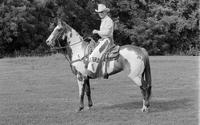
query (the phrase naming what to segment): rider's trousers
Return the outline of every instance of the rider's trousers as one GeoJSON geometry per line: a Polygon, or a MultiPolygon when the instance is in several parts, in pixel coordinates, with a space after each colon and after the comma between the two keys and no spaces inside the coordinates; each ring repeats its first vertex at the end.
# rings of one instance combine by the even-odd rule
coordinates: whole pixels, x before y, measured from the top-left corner
{"type": "Polygon", "coordinates": [[[104,38],[103,40],[99,40],[99,44],[98,45],[93,51],[89,57],[89,59],[88,70],[92,72],[92,73],[96,73],[97,68],[101,58],[102,58],[103,54],[105,53],[108,48],[110,44],[110,42],[109,38],[104,38]]]}

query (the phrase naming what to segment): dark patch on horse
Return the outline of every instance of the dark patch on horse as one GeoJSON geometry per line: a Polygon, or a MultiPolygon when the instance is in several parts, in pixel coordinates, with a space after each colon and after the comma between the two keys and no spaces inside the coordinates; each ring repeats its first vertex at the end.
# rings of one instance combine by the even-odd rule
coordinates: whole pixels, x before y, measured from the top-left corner
{"type": "Polygon", "coordinates": [[[115,60],[114,67],[117,67],[115,71],[114,69],[114,73],[116,73],[121,71],[125,68],[123,67],[127,64],[122,63],[126,61],[125,60],[121,55],[120,55],[116,61],[115,60]],[[124,61],[122,61],[123,59],[124,61]]]}
{"type": "Polygon", "coordinates": [[[72,32],[70,32],[70,39],[72,36],[72,32]]]}
{"type": "Polygon", "coordinates": [[[145,56],[144,53],[145,49],[137,46],[131,45],[133,46],[127,45],[121,47],[122,49],[121,50],[126,48],[127,49],[130,51],[132,51],[137,52],[135,53],[139,56],[136,58],[143,60],[145,60],[145,56]]]}
{"type": "Polygon", "coordinates": [[[137,58],[137,59],[141,59],[142,61],[142,57],[138,55],[137,58]]]}
{"type": "Polygon", "coordinates": [[[76,78],[80,81],[83,81],[84,79],[83,75],[79,72],[77,72],[78,77],[76,78]]]}
{"type": "Polygon", "coordinates": [[[70,61],[72,60],[72,50],[68,45],[66,48],[66,53],[69,57],[70,61]]]}

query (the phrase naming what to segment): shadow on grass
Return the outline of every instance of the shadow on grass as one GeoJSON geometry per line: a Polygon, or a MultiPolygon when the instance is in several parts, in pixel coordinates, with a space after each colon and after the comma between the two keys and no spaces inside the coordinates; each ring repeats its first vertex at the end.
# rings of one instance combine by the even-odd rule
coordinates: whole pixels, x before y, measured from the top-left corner
{"type": "MultiPolygon", "coordinates": [[[[192,107],[191,103],[189,103],[189,102],[193,101],[187,98],[181,98],[183,99],[169,100],[161,100],[151,101],[150,106],[150,112],[161,112],[168,111],[176,109],[184,109],[190,107],[192,107]]],[[[117,104],[109,106],[105,106],[100,109],[108,110],[112,110],[114,109],[121,110],[131,110],[138,109],[142,108],[142,101],[138,102],[131,102],[119,104],[117,104]]]]}

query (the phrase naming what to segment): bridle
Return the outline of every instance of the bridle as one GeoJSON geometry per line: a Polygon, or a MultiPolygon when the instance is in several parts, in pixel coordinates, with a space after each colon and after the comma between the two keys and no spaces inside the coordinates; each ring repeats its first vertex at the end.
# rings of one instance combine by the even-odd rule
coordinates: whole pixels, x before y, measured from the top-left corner
{"type": "Polygon", "coordinates": [[[59,36],[56,38],[55,42],[56,40],[58,44],[58,47],[54,47],[50,49],[53,51],[58,50],[62,50],[64,54],[65,58],[66,58],[70,65],[70,67],[73,63],[84,60],[85,58],[89,56],[89,54],[83,56],[83,57],[72,61],[67,53],[63,51],[65,50],[62,49],[66,49],[78,44],[83,42],[84,40],[84,38],[78,42],[71,44],[66,44],[65,46],[61,46],[59,39],[60,39],[60,38],[66,30],[65,28],[60,34],[59,32],[59,36]]]}

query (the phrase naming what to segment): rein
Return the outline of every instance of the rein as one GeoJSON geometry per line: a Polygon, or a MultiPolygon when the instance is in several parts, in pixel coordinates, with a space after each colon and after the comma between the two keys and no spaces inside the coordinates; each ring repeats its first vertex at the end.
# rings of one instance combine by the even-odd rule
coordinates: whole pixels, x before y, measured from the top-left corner
{"type": "MultiPolygon", "coordinates": [[[[55,40],[58,41],[58,47],[55,47],[51,49],[54,50],[60,50],[60,48],[63,52],[64,53],[65,53],[63,49],[68,49],[66,48],[71,47],[75,45],[83,42],[84,40],[84,39],[78,42],[74,43],[70,45],[61,46],[59,39],[64,32],[65,30],[61,33],[60,33],[59,37],[55,40]]],[[[65,57],[69,63],[71,65],[76,62],[81,61],[85,58],[89,56],[89,54],[83,56],[83,57],[72,61],[71,59],[70,61],[70,58],[68,54],[64,54],[65,57]]]]}

